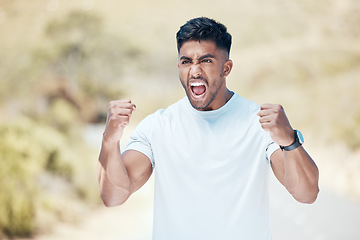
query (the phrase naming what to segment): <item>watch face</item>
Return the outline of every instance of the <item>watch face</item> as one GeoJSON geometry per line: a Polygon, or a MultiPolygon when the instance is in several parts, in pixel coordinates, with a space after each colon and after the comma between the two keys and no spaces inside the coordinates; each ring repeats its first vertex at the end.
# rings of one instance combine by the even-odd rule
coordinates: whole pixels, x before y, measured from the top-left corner
{"type": "Polygon", "coordinates": [[[302,144],[304,143],[304,139],[302,133],[298,130],[296,130],[297,135],[299,140],[299,143],[302,144]]]}

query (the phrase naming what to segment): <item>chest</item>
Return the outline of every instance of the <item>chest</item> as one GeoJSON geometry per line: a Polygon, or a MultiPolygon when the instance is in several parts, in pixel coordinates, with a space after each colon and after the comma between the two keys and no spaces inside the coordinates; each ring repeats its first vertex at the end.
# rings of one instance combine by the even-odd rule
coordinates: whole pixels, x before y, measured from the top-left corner
{"type": "Polygon", "coordinates": [[[185,117],[171,118],[162,120],[157,124],[155,133],[152,137],[152,145],[155,163],[157,170],[167,169],[171,169],[175,172],[191,171],[208,176],[214,176],[220,174],[229,174],[254,167],[258,164],[257,161],[265,161],[265,151],[266,147],[258,127],[254,122],[246,118],[223,117],[211,119],[183,116],[185,117]]]}

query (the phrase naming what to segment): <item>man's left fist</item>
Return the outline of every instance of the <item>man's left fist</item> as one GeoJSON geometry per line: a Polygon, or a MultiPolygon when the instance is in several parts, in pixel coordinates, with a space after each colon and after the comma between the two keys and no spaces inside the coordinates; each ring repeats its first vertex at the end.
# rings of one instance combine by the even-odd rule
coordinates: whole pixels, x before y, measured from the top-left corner
{"type": "Polygon", "coordinates": [[[259,121],[262,127],[265,131],[269,131],[271,137],[273,141],[277,144],[281,146],[287,146],[291,145],[294,141],[295,137],[294,135],[294,131],[291,126],[288,119],[282,106],[278,104],[262,104],[259,113],[258,111],[258,116],[260,117],[259,121]]]}

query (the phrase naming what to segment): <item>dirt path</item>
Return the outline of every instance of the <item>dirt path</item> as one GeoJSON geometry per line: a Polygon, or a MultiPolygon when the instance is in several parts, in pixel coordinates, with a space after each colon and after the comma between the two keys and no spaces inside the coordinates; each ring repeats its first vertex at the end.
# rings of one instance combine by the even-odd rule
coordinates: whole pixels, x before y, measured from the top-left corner
{"type": "Polygon", "coordinates": [[[39,240],[111,240],[142,240],[151,239],[152,227],[152,214],[153,196],[152,179],[147,184],[129,199],[123,206],[112,208],[100,207],[87,215],[81,222],[75,225],[66,224],[66,223],[57,225],[52,233],[34,238],[34,239],[39,240]]]}
{"type": "Polygon", "coordinates": [[[273,238],[275,240],[337,240],[341,239],[348,240],[360,240],[360,204],[351,200],[344,196],[340,196],[321,186],[320,194],[316,202],[312,205],[300,204],[293,200],[283,187],[274,180],[271,184],[271,211],[273,238]]]}

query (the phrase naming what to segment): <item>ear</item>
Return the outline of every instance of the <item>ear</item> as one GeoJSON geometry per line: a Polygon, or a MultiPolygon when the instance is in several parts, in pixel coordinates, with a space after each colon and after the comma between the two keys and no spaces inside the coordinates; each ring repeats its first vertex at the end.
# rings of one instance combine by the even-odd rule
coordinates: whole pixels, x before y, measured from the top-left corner
{"type": "Polygon", "coordinates": [[[233,65],[233,64],[232,60],[229,59],[225,62],[224,67],[224,77],[227,77],[230,73],[232,69],[233,65]]]}

